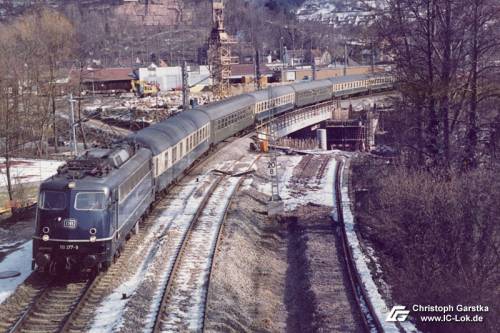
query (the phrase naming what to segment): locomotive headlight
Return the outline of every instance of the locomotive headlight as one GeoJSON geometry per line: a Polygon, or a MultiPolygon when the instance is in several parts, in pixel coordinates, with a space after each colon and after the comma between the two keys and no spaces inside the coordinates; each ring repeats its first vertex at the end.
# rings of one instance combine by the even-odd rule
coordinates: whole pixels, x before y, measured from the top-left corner
{"type": "Polygon", "coordinates": [[[91,238],[89,239],[91,243],[94,243],[96,241],[96,237],[97,236],[93,235],[89,237],[91,238]]]}
{"type": "Polygon", "coordinates": [[[44,241],[48,241],[50,237],[49,236],[48,234],[44,234],[42,237],[43,242],[44,241]]]}
{"type": "Polygon", "coordinates": [[[71,182],[69,182],[67,186],[68,186],[69,189],[72,189],[76,187],[76,183],[73,181],[71,182]]]}

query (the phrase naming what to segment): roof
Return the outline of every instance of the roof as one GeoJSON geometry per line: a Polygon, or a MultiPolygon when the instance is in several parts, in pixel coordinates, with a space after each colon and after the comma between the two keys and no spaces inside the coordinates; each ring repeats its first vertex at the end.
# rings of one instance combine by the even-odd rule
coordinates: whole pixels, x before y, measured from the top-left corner
{"type": "MultiPolygon", "coordinates": [[[[75,190],[103,190],[107,188],[114,188],[120,185],[124,179],[134,172],[134,170],[145,162],[150,160],[151,156],[151,152],[145,148],[140,148],[126,162],[117,169],[113,168],[109,173],[102,177],[97,177],[88,175],[84,175],[82,178],[72,179],[67,173],[57,174],[46,180],[40,186],[41,190],[66,190],[69,182],[73,180],[76,184],[75,190]]],[[[98,147],[97,151],[105,152],[104,150],[98,147]]]]}
{"type": "Polygon", "coordinates": [[[294,93],[294,91],[291,85],[284,85],[282,86],[269,86],[270,88],[252,92],[248,94],[254,97],[259,101],[267,100],[270,96],[273,97],[279,97],[288,94],[294,93]]]}
{"type": "Polygon", "coordinates": [[[369,79],[371,77],[373,77],[373,75],[363,74],[355,74],[353,75],[339,76],[330,78],[327,80],[330,80],[333,84],[342,83],[354,81],[369,79]]]}
{"type": "MultiPolygon", "coordinates": [[[[255,76],[255,70],[256,72],[255,65],[253,64],[235,64],[231,65],[231,76],[255,76]]],[[[260,69],[261,75],[272,75],[273,71],[266,66],[265,64],[261,64],[260,69]]]]}
{"type": "Polygon", "coordinates": [[[212,120],[218,119],[227,115],[231,114],[237,110],[250,106],[253,106],[255,103],[255,97],[248,94],[239,95],[228,98],[221,101],[200,106],[197,109],[207,114],[210,118],[212,120]]]}
{"type": "Polygon", "coordinates": [[[133,68],[129,67],[122,68],[118,67],[116,68],[96,68],[91,70],[87,69],[83,69],[80,73],[79,69],[73,69],[70,74],[71,79],[74,80],[79,81],[80,75],[81,73],[81,78],[82,82],[99,82],[122,81],[131,81],[133,78],[133,68]]]}
{"type": "Polygon", "coordinates": [[[174,116],[139,131],[129,136],[126,140],[130,141],[140,143],[148,147],[152,150],[154,155],[156,155],[175,145],[181,140],[206,124],[210,121],[208,117],[205,113],[195,110],[188,110],[180,113],[174,116]]]}
{"type": "Polygon", "coordinates": [[[312,89],[326,87],[330,87],[332,86],[332,82],[328,80],[316,80],[314,81],[309,81],[292,84],[292,86],[296,92],[298,91],[302,91],[312,89]]]}

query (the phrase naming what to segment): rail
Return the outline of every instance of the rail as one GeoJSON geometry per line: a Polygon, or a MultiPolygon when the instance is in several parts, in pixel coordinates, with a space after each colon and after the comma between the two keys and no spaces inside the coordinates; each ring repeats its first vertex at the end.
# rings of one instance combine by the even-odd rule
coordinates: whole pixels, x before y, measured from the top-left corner
{"type": "MultiPolygon", "coordinates": [[[[232,177],[240,176],[237,182],[234,186],[228,199],[223,204],[223,214],[221,220],[216,226],[215,232],[216,236],[215,244],[210,251],[209,258],[209,267],[207,275],[208,282],[203,286],[207,292],[203,301],[203,312],[201,316],[201,331],[203,331],[206,315],[206,308],[208,297],[208,293],[210,282],[210,278],[214,261],[214,254],[219,245],[225,219],[229,208],[233,199],[234,195],[246,176],[247,172],[230,175],[223,173],[210,187],[195,213],[186,232],[181,239],[181,245],[174,255],[175,256],[174,263],[168,275],[167,282],[162,291],[161,301],[156,313],[153,332],[160,332],[161,330],[163,313],[170,301],[170,297],[173,292],[173,288],[174,282],[187,248],[188,248],[193,231],[205,210],[206,210],[209,202],[220,185],[223,180],[232,177]]],[[[259,157],[257,157],[250,165],[247,169],[250,169],[259,157]]]]}
{"type": "MultiPolygon", "coordinates": [[[[204,331],[204,328],[207,317],[207,313],[206,311],[208,303],[210,287],[210,283],[214,264],[214,259],[212,259],[212,262],[209,268],[208,276],[208,280],[206,288],[207,292],[205,297],[203,311],[204,311],[203,316],[203,320],[201,326],[201,331],[204,331]]],[[[229,208],[234,200],[234,195],[231,196],[227,203],[224,211],[223,222],[221,223],[217,232],[217,238],[215,246],[215,249],[219,248],[221,240],[222,232],[224,228],[224,224],[229,208]]],[[[245,173],[238,181],[234,190],[232,194],[237,193],[241,185],[246,178],[247,173],[245,173]]],[[[253,162],[248,169],[251,169],[254,164],[261,158],[260,154],[253,162]]]]}
{"type": "Polygon", "coordinates": [[[382,326],[378,320],[372,305],[361,282],[361,279],[354,263],[354,258],[352,252],[348,243],[343,216],[342,198],[341,191],[341,175],[343,162],[339,161],[336,167],[335,188],[336,204],[338,215],[338,222],[341,226],[340,239],[341,237],[342,248],[347,269],[349,280],[356,304],[363,322],[363,326],[366,332],[372,332],[372,328],[375,327],[378,332],[384,332],[382,326]]]}
{"type": "MultiPolygon", "coordinates": [[[[55,285],[56,281],[54,279],[50,284],[37,295],[28,306],[21,316],[8,332],[11,333],[20,333],[24,331],[24,327],[35,313],[35,310],[42,305],[42,300],[52,293],[56,287],[55,285]]],[[[78,295],[75,300],[70,306],[69,312],[62,318],[59,324],[60,328],[57,330],[60,332],[67,332],[71,321],[74,317],[75,313],[79,310],[83,300],[87,297],[92,289],[98,281],[99,277],[97,276],[88,280],[82,290],[78,295]]],[[[40,332],[44,332],[45,330],[41,328],[40,332]]],[[[52,318],[50,321],[54,321],[52,318]]]]}

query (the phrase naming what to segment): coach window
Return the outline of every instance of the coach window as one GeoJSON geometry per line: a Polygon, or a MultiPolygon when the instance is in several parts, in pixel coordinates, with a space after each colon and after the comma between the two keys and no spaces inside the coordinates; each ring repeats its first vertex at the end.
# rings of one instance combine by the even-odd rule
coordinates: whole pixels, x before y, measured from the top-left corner
{"type": "Polygon", "coordinates": [[[166,170],[168,167],[168,152],[165,152],[164,155],[164,166],[166,170]]]}

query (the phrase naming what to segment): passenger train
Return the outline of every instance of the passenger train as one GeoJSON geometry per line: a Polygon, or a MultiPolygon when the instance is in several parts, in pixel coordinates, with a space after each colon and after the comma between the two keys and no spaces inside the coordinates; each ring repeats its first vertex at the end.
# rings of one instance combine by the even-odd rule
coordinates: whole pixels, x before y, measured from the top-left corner
{"type": "Polygon", "coordinates": [[[297,108],[337,98],[391,88],[393,84],[393,77],[381,74],[375,75],[353,75],[281,86],[237,96],[182,112],[176,115],[137,132],[108,148],[97,148],[89,150],[59,168],[57,174],[41,183],[36,218],[36,227],[33,239],[32,269],[53,273],[60,270],[77,271],[97,271],[107,268],[119,254],[121,247],[155,200],[168,189],[171,184],[182,177],[185,171],[198,159],[218,143],[254,125],[254,123],[297,108]]]}

